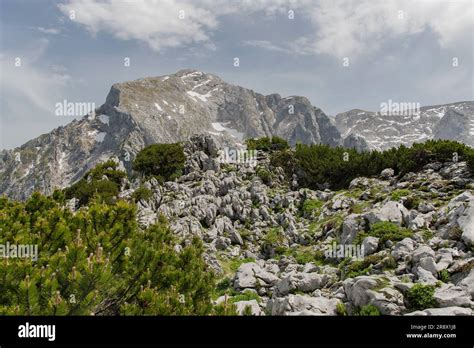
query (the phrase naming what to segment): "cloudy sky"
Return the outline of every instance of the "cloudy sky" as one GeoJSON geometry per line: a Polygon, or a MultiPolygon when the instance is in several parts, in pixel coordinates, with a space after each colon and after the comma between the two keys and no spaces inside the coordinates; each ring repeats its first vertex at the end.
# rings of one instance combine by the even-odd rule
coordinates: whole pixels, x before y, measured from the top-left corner
{"type": "Polygon", "coordinates": [[[192,68],[217,74],[226,81],[266,94],[277,92],[284,96],[304,95],[330,115],[356,108],[377,111],[385,101],[418,102],[423,106],[473,99],[474,1],[470,0],[171,0],[0,0],[1,33],[0,42],[0,136],[0,149],[16,147],[32,138],[71,121],[73,116],[55,116],[55,104],[62,101],[102,104],[112,83],[150,76],[166,75],[184,68],[192,68]],[[236,56],[240,61],[240,67],[233,66],[236,56]],[[123,64],[127,57],[131,66],[123,64]]]}

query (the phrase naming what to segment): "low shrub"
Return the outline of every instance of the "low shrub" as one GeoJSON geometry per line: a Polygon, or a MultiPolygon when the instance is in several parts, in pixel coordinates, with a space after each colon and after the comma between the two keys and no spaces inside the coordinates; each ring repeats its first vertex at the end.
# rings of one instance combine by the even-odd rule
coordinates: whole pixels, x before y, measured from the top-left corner
{"type": "Polygon", "coordinates": [[[437,303],[433,296],[435,292],[435,285],[430,285],[416,284],[408,290],[406,296],[407,301],[410,308],[418,310],[423,310],[427,308],[431,308],[436,307],[437,303]]]}
{"type": "Polygon", "coordinates": [[[391,195],[391,199],[395,201],[399,201],[402,197],[406,197],[406,196],[410,195],[410,191],[407,189],[400,189],[393,191],[391,195]]]}
{"type": "Polygon", "coordinates": [[[135,202],[137,202],[141,200],[147,201],[148,200],[153,196],[153,192],[149,189],[142,185],[138,188],[138,189],[133,192],[132,197],[133,198],[135,202]]]}
{"type": "Polygon", "coordinates": [[[267,170],[263,168],[258,168],[256,172],[257,175],[262,181],[265,185],[270,186],[270,185],[272,181],[271,173],[267,170]]]}
{"type": "Polygon", "coordinates": [[[394,223],[385,221],[373,223],[369,231],[361,233],[357,236],[355,244],[361,243],[363,239],[367,236],[371,236],[379,238],[379,245],[383,245],[387,240],[395,241],[399,241],[407,237],[411,238],[414,232],[406,228],[401,227],[394,223]]]}
{"type": "Polygon", "coordinates": [[[324,204],[324,202],[320,200],[316,199],[306,199],[303,204],[301,210],[302,214],[304,217],[308,217],[312,216],[315,211],[317,212],[321,209],[324,204]]]}
{"type": "Polygon", "coordinates": [[[183,174],[185,162],[186,158],[181,144],[176,143],[174,144],[154,144],[146,147],[138,153],[133,163],[133,169],[139,172],[146,177],[156,177],[160,182],[171,181],[177,178],[183,174]]]}
{"type": "Polygon", "coordinates": [[[256,138],[247,139],[246,142],[247,148],[250,150],[274,151],[281,151],[290,148],[289,143],[282,138],[277,136],[271,137],[265,137],[254,139],[256,138]]]}
{"type": "Polygon", "coordinates": [[[100,164],[86,173],[83,178],[68,188],[64,190],[65,199],[77,198],[81,206],[89,203],[94,196],[101,201],[110,204],[114,203],[119,193],[122,179],[126,177],[127,175],[124,171],[118,170],[118,164],[114,161],[110,160],[100,164]]]}
{"type": "MultiPolygon", "coordinates": [[[[421,170],[426,164],[437,161],[442,162],[451,162],[455,156],[460,161],[466,161],[471,172],[474,173],[474,150],[468,146],[454,141],[446,140],[429,140],[424,143],[414,144],[410,147],[401,146],[383,151],[359,152],[353,149],[338,147],[333,148],[328,145],[320,144],[297,144],[294,151],[279,151],[272,159],[271,164],[284,168],[289,178],[296,172],[300,186],[315,189],[319,189],[329,185],[333,189],[347,188],[352,180],[357,177],[369,177],[379,175],[384,168],[393,168],[396,175],[403,175],[409,172],[415,172],[421,170]]],[[[400,190],[402,192],[396,192],[394,198],[401,194],[408,195],[406,191],[400,190]]]]}
{"type": "Polygon", "coordinates": [[[360,316],[380,316],[381,314],[378,308],[375,306],[371,304],[368,304],[361,307],[356,314],[360,316]]]}

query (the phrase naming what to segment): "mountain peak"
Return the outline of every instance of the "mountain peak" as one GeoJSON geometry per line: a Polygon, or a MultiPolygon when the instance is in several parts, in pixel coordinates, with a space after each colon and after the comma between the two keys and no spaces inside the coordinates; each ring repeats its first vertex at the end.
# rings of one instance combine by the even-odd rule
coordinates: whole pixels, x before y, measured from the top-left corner
{"type": "Polygon", "coordinates": [[[246,138],[278,135],[292,143],[326,143],[332,146],[342,145],[343,141],[337,129],[320,109],[313,106],[307,98],[296,96],[282,98],[278,93],[265,96],[248,89],[227,83],[215,75],[192,69],[185,69],[169,75],[145,78],[113,84],[104,103],[94,113],[31,141],[19,148],[3,153],[0,162],[0,194],[4,193],[14,198],[27,198],[34,189],[50,194],[55,187],[64,187],[79,179],[86,171],[97,163],[113,156],[129,170],[134,156],[144,147],[153,143],[171,143],[185,141],[195,134],[211,135],[222,146],[242,146],[246,138]]]}

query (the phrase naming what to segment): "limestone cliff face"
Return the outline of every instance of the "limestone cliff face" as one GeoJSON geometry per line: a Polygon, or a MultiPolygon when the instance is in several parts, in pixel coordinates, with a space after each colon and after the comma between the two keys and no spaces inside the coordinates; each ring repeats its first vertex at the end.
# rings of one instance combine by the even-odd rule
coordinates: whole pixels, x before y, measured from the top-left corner
{"type": "Polygon", "coordinates": [[[97,163],[110,157],[117,157],[128,170],[134,157],[145,146],[156,142],[169,143],[187,140],[194,134],[207,134],[215,138],[219,144],[233,144],[239,146],[246,138],[276,135],[283,137],[291,143],[325,143],[332,146],[343,145],[343,140],[339,132],[328,117],[305,98],[296,96],[284,98],[277,94],[265,96],[248,89],[226,83],[217,76],[194,70],[182,70],[173,75],[147,78],[113,85],[104,104],[92,113],[30,141],[16,149],[0,151],[0,193],[16,199],[25,199],[36,189],[49,195],[56,187],[64,187],[79,179],[86,171],[97,163]]]}

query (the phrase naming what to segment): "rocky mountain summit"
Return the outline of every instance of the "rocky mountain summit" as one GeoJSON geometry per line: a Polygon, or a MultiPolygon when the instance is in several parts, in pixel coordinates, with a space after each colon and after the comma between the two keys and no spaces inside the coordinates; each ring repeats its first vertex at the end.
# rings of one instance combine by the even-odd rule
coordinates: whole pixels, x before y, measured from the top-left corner
{"type": "Polygon", "coordinates": [[[386,114],[355,109],[336,115],[335,123],[344,138],[350,135],[356,135],[364,139],[371,149],[382,150],[398,146],[402,144],[408,146],[416,142],[421,142],[431,139],[443,139],[461,142],[470,146],[474,146],[474,102],[468,101],[442,105],[422,107],[418,110],[404,110],[398,114],[386,114]]]}
{"type": "MultiPolygon", "coordinates": [[[[196,136],[184,144],[187,157],[184,175],[174,181],[160,183],[155,179],[126,179],[119,197],[130,201],[137,190],[144,185],[152,194],[138,201],[138,221],[143,228],[154,223],[161,214],[168,219],[175,234],[186,240],[196,236],[204,241],[206,262],[220,277],[215,303],[233,303],[240,314],[267,315],[365,315],[369,314],[400,315],[472,315],[474,307],[474,182],[465,162],[430,163],[417,173],[409,172],[398,178],[392,169],[383,170],[378,177],[353,179],[348,189],[338,191],[301,189],[286,180],[282,168],[271,166],[267,153],[259,151],[257,164],[228,164],[218,160],[218,145],[211,136],[196,136]],[[336,245],[363,246],[363,254],[347,255],[348,250],[333,250],[336,245]]],[[[77,202],[73,198],[68,204],[75,211],[77,202]]]]}
{"type": "MultiPolygon", "coordinates": [[[[207,134],[215,138],[219,144],[231,143],[241,145],[245,138],[278,135],[292,143],[324,143],[332,146],[343,145],[344,140],[335,126],[322,110],[311,105],[307,98],[295,96],[283,98],[279,94],[263,95],[248,89],[226,83],[217,76],[194,70],[182,70],[173,75],[141,79],[113,85],[104,104],[92,113],[30,141],[17,149],[0,152],[0,193],[16,199],[26,199],[35,189],[49,195],[55,187],[65,187],[81,178],[86,171],[102,160],[115,155],[129,171],[131,161],[142,148],[153,143],[171,143],[188,140],[192,134],[207,134]]],[[[362,150],[366,148],[366,143],[355,135],[345,142],[362,150]]]]}

